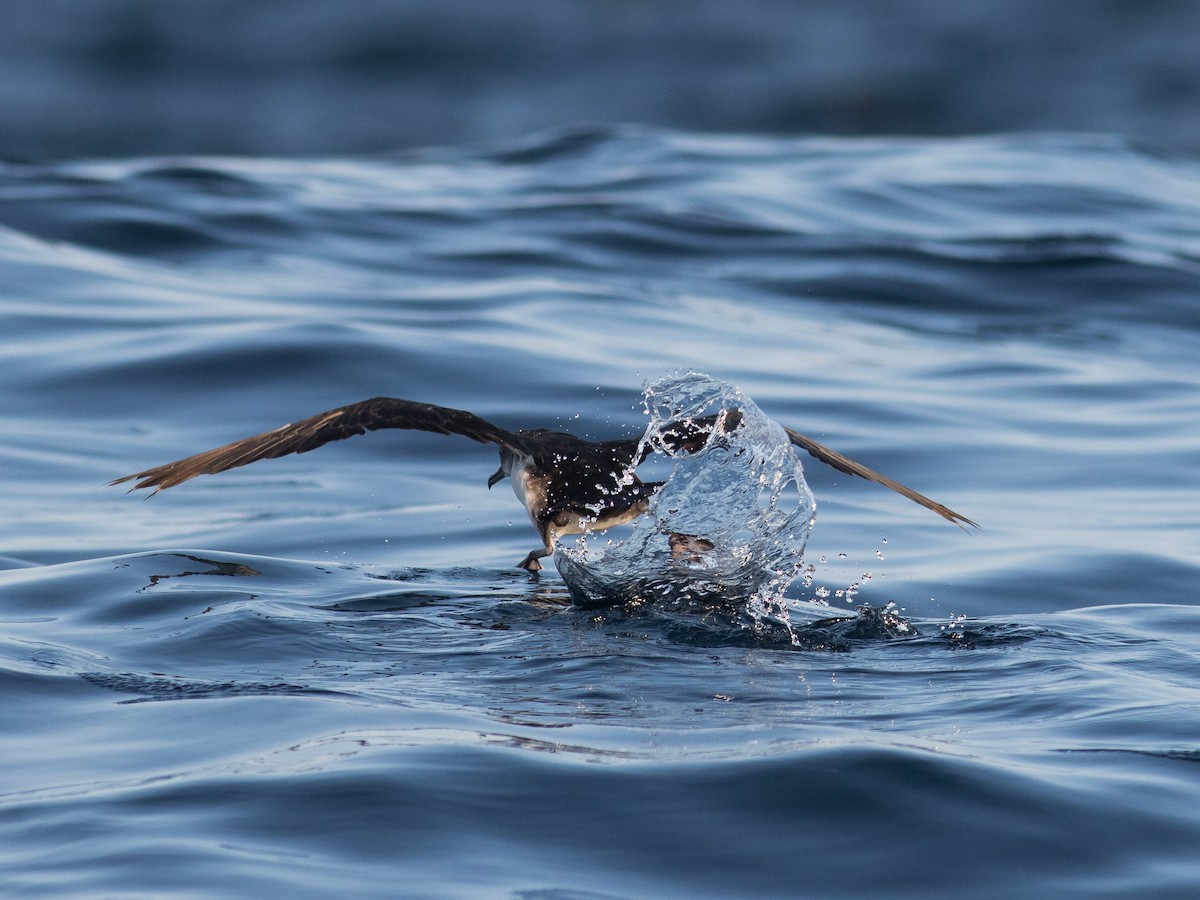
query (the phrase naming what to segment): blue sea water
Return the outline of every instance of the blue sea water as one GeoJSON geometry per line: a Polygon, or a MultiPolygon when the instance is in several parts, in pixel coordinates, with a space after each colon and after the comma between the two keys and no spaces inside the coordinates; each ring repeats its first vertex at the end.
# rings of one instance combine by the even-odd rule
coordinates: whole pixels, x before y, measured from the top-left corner
{"type": "Polygon", "coordinates": [[[1196,897],[1200,876],[1200,163],[1105,136],[1039,134],[944,140],[720,137],[634,128],[551,132],[499,147],[346,158],[136,158],[0,164],[0,888],[10,897],[340,896],[570,898],[695,897],[1196,897]],[[950,506],[983,526],[965,532],[891,492],[801,458],[819,510],[788,603],[829,612],[789,636],[701,606],[640,604],[581,609],[552,566],[536,577],[513,567],[538,541],[505,482],[488,492],[494,450],[437,435],[387,431],[188,483],[143,502],[106,481],[352,401],[385,394],[469,409],[506,427],[551,427],[598,439],[643,431],[642,384],[693,367],[735,385],[768,415],[950,506]]]}

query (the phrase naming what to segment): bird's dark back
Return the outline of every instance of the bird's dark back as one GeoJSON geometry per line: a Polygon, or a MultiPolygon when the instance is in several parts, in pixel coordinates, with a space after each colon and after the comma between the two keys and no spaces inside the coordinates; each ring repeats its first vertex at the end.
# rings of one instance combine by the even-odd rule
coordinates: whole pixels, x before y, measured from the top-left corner
{"type": "Polygon", "coordinates": [[[628,504],[645,496],[645,486],[634,476],[631,482],[622,481],[632,466],[639,446],[638,439],[593,442],[570,434],[542,429],[527,429],[517,433],[530,450],[538,472],[547,479],[549,514],[564,509],[605,509],[628,504]]]}

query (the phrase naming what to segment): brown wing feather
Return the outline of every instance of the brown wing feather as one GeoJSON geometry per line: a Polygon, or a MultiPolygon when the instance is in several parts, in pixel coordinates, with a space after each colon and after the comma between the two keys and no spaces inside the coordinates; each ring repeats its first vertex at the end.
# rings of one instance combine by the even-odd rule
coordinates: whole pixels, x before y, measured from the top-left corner
{"type": "Polygon", "coordinates": [[[789,428],[784,428],[793,444],[803,449],[820,461],[840,471],[878,483],[927,508],[960,527],[967,525],[978,528],[977,523],[907,487],[789,428]]]}
{"type": "Polygon", "coordinates": [[[261,460],[310,451],[327,443],[385,428],[412,429],[448,435],[460,435],[482,443],[491,443],[524,451],[524,444],[518,436],[466,411],[394,398],[379,397],[324,412],[300,421],[211,450],[114,480],[113,485],[141,478],[130,490],[154,487],[154,492],[177,485],[199,475],[216,473],[261,460]]]}
{"type": "MultiPolygon", "coordinates": [[[[739,426],[743,417],[741,410],[737,408],[729,408],[724,411],[724,419],[718,414],[714,414],[672,422],[663,426],[659,433],[662,446],[672,452],[696,453],[704,447],[714,426],[720,419],[724,433],[730,433],[739,426]]],[[[644,446],[639,462],[644,461],[650,453],[655,452],[651,446],[644,446]]]]}
{"type": "MultiPolygon", "coordinates": [[[[978,528],[977,523],[939,503],[785,426],[785,431],[793,444],[803,449],[820,461],[840,471],[878,483],[927,508],[960,527],[968,525],[978,528]]],[[[719,419],[715,414],[672,423],[661,430],[664,446],[673,451],[696,452],[704,446],[711,431],[719,419]]],[[[733,431],[741,421],[740,409],[732,408],[726,411],[724,425],[725,431],[733,431]]],[[[648,446],[643,452],[642,460],[652,451],[648,446]]]]}

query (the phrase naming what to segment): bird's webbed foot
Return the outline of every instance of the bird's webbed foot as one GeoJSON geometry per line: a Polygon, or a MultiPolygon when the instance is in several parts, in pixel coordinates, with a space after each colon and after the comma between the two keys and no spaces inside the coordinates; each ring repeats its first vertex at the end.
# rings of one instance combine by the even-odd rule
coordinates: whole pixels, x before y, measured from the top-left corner
{"type": "Polygon", "coordinates": [[[543,568],[539,560],[544,557],[552,555],[553,551],[552,547],[547,547],[531,551],[517,566],[530,572],[538,572],[543,568]]]}

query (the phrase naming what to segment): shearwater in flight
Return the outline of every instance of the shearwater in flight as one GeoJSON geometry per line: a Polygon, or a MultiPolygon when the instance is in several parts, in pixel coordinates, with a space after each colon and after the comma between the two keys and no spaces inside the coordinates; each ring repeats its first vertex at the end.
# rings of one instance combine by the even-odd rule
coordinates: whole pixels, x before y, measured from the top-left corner
{"type": "MultiPolygon", "coordinates": [[[[632,471],[654,450],[638,438],[596,442],[545,429],[525,429],[511,432],[467,411],[395,398],[378,397],[330,410],[255,436],[114,480],[113,485],[138,479],[130,490],[154,488],[152,494],[203,474],[213,474],[261,460],[310,451],[324,444],[381,429],[398,428],[461,436],[499,446],[500,467],[488,480],[489,487],[510,476],[514,489],[544,544],[531,552],[517,565],[531,572],[541,570],[540,559],[552,555],[557,538],[631,522],[647,510],[649,500],[663,482],[643,482],[632,471]]],[[[792,444],[839,471],[874,481],[929,509],[956,525],[978,527],[974,521],[791,429],[784,428],[792,444]]],[[[662,447],[669,452],[693,453],[704,447],[714,429],[729,434],[742,424],[742,412],[735,407],[717,413],[670,423],[661,432],[662,447]]],[[[671,534],[670,543],[687,551],[712,549],[703,536],[671,534]]]]}

